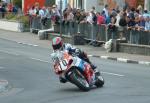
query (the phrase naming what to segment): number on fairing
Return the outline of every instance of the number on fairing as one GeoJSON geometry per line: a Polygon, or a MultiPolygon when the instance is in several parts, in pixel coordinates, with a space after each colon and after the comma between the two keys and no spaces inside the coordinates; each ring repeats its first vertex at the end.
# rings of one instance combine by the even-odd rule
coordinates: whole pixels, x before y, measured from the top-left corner
{"type": "Polygon", "coordinates": [[[62,70],[66,70],[67,68],[68,61],[67,60],[63,60],[60,62],[60,66],[62,70]]]}

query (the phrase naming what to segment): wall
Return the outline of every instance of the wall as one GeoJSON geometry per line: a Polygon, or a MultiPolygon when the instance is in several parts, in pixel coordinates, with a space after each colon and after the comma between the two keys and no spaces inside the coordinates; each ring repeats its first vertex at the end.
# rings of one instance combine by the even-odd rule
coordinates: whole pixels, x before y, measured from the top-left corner
{"type": "Polygon", "coordinates": [[[0,29],[14,31],[19,31],[18,28],[19,24],[18,26],[18,22],[14,22],[8,21],[0,20],[0,29]]]}
{"type": "Polygon", "coordinates": [[[116,8],[118,5],[121,9],[125,4],[124,5],[124,0],[85,0],[85,10],[90,10],[92,6],[95,6],[96,7],[96,11],[97,11],[101,12],[103,9],[105,4],[108,4],[110,8],[111,9],[116,8]]]}
{"type": "Polygon", "coordinates": [[[96,7],[96,11],[100,11],[99,12],[103,9],[103,6],[100,6],[98,1],[100,0],[85,0],[85,6],[84,6],[86,11],[92,10],[91,9],[94,5],[96,7]]]}
{"type": "Polygon", "coordinates": [[[146,55],[150,56],[150,46],[146,45],[140,45],[130,44],[124,43],[120,43],[118,47],[119,52],[122,52],[132,54],[137,54],[146,55]]]}
{"type": "Polygon", "coordinates": [[[144,9],[150,10],[150,0],[145,0],[145,4],[144,9]]]}

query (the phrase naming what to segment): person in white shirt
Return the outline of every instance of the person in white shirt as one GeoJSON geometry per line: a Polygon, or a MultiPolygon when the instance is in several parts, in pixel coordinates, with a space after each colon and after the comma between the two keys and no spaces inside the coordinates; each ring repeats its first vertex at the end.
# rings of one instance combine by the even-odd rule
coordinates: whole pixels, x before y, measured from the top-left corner
{"type": "Polygon", "coordinates": [[[150,31],[150,17],[148,15],[145,19],[145,31],[150,31]]]}
{"type": "Polygon", "coordinates": [[[92,24],[93,24],[93,17],[92,12],[88,12],[87,15],[87,20],[86,18],[87,23],[92,24]]]}
{"type": "Polygon", "coordinates": [[[105,13],[106,18],[110,17],[109,16],[108,5],[105,5],[105,8],[103,10],[105,13]]]}

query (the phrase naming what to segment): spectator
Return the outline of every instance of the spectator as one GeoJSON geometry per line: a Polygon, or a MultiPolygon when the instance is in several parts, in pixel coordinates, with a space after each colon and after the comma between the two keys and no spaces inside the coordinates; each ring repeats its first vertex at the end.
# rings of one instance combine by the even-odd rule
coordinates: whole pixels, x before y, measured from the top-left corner
{"type": "MultiPolygon", "coordinates": [[[[52,20],[53,26],[55,24],[59,24],[60,16],[61,16],[57,7],[57,5],[53,5],[52,12],[52,20]]],[[[61,17],[61,19],[62,19],[62,18],[61,17]]]]}
{"type": "Polygon", "coordinates": [[[95,24],[93,25],[97,24],[97,17],[95,12],[93,11],[91,11],[92,15],[93,24],[95,24]]]}
{"type": "MultiPolygon", "coordinates": [[[[117,16],[118,13],[117,12],[114,8],[111,13],[112,16],[117,16]]],[[[118,9],[118,11],[119,11],[119,10],[118,9]]]]}
{"type": "Polygon", "coordinates": [[[135,27],[136,24],[134,18],[132,18],[128,16],[127,17],[127,21],[128,29],[130,29],[134,27],[135,27]]]}
{"type": "Polygon", "coordinates": [[[103,10],[105,14],[106,18],[109,17],[108,5],[106,4],[103,10]]]}
{"type": "Polygon", "coordinates": [[[116,36],[115,35],[116,29],[116,25],[115,24],[117,20],[116,17],[112,16],[110,16],[111,18],[111,23],[108,24],[108,30],[111,34],[111,39],[115,39],[116,36]]]}
{"type": "Polygon", "coordinates": [[[72,24],[74,17],[74,16],[72,12],[72,9],[68,9],[66,12],[66,25],[67,23],[66,27],[67,25],[67,30],[69,36],[71,34],[72,26],[73,22],[72,24]]]}
{"type": "Polygon", "coordinates": [[[85,23],[86,21],[86,14],[83,9],[80,13],[79,23],[80,22],[81,23],[85,23]]]}
{"type": "Polygon", "coordinates": [[[122,39],[123,39],[123,33],[125,32],[127,25],[127,21],[126,20],[127,16],[126,13],[122,13],[124,14],[121,14],[119,24],[118,30],[119,32],[119,38],[122,39]]]}
{"type": "Polygon", "coordinates": [[[132,19],[134,20],[135,18],[135,8],[131,8],[131,9],[128,16],[132,19]]]}
{"type": "Polygon", "coordinates": [[[88,12],[87,17],[87,23],[92,24],[93,24],[94,20],[93,22],[93,16],[92,12],[88,12]]]}
{"type": "Polygon", "coordinates": [[[39,8],[39,3],[37,1],[35,4],[34,11],[34,15],[38,16],[39,14],[40,6],[39,8]]]}
{"type": "Polygon", "coordinates": [[[47,12],[46,7],[41,7],[43,8],[39,10],[39,16],[41,19],[42,29],[45,29],[45,27],[47,24],[47,12]]]}
{"type": "Polygon", "coordinates": [[[18,10],[18,8],[14,5],[13,4],[12,12],[16,14],[17,14],[18,10]]]}
{"type": "Polygon", "coordinates": [[[1,8],[2,18],[4,18],[5,17],[6,9],[5,5],[3,4],[2,3],[1,8]]]}
{"type": "Polygon", "coordinates": [[[33,7],[29,8],[28,14],[31,16],[35,16],[37,14],[34,12],[35,6],[31,6],[33,7]]]}
{"type": "Polygon", "coordinates": [[[143,16],[140,16],[138,26],[139,26],[138,30],[144,30],[145,26],[145,20],[143,16]]]}
{"type": "Polygon", "coordinates": [[[96,14],[95,6],[93,6],[91,10],[92,12],[96,14]]]}
{"type": "Polygon", "coordinates": [[[47,28],[50,28],[51,27],[51,23],[52,13],[52,7],[47,7],[46,12],[47,19],[48,25],[47,23],[47,28]]]}
{"type": "Polygon", "coordinates": [[[145,31],[150,31],[150,17],[148,15],[145,20],[145,31]]]}
{"type": "Polygon", "coordinates": [[[144,12],[143,17],[146,18],[148,16],[150,16],[150,13],[149,15],[148,10],[144,10],[144,12]]]}
{"type": "Polygon", "coordinates": [[[143,14],[143,9],[141,5],[140,4],[137,8],[137,9],[139,12],[139,14],[143,14]]]}
{"type": "Polygon", "coordinates": [[[136,28],[135,27],[136,25],[135,18],[134,18],[130,16],[130,18],[128,15],[128,30],[130,30],[130,34],[129,43],[136,44],[140,43],[139,42],[139,34],[137,34],[135,30],[136,28]]]}
{"type": "Polygon", "coordinates": [[[101,15],[102,13],[102,15],[105,19],[105,23],[108,24],[112,21],[111,20],[110,16],[107,17],[105,13],[105,11],[102,11],[101,15]]]}
{"type": "Polygon", "coordinates": [[[119,27],[119,22],[122,14],[120,13],[123,13],[118,10],[117,12],[116,21],[115,25],[118,27],[119,27]]]}
{"type": "Polygon", "coordinates": [[[8,12],[12,12],[13,10],[13,4],[11,3],[7,5],[7,10],[8,12]]]}
{"type": "Polygon", "coordinates": [[[101,12],[98,12],[96,13],[97,17],[97,23],[98,25],[105,24],[105,20],[104,16],[101,16],[103,15],[99,13],[101,12]]]}
{"type": "Polygon", "coordinates": [[[74,12],[74,16],[75,22],[79,24],[80,23],[81,15],[80,9],[77,9],[75,13],[74,12]]]}

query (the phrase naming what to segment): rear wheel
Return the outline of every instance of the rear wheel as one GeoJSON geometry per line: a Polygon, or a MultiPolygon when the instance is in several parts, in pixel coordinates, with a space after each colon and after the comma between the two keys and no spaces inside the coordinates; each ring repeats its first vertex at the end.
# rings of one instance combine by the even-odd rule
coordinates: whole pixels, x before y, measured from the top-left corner
{"type": "Polygon", "coordinates": [[[96,80],[95,85],[98,87],[102,87],[104,84],[104,79],[101,75],[97,77],[96,76],[96,80]]]}

